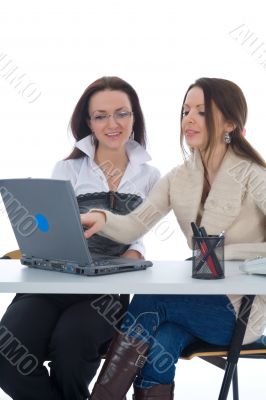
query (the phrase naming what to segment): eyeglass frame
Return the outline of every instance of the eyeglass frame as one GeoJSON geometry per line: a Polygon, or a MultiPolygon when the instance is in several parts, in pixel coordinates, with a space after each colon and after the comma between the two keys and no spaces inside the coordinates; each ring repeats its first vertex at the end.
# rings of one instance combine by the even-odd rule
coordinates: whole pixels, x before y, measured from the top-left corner
{"type": "Polygon", "coordinates": [[[125,117],[120,118],[119,116],[118,121],[120,121],[124,119],[132,117],[134,114],[134,112],[132,111],[116,111],[112,114],[100,114],[95,116],[91,115],[88,116],[90,121],[98,123],[107,123],[112,116],[117,123],[117,118],[116,114],[127,114],[123,116],[125,117]],[[103,119],[96,119],[96,117],[103,117],[103,119]]]}

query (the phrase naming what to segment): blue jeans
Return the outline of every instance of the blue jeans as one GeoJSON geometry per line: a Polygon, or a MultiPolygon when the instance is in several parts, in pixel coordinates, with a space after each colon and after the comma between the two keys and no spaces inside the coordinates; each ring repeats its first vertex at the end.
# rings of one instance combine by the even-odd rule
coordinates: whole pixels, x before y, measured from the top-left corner
{"type": "Polygon", "coordinates": [[[135,337],[150,342],[150,347],[147,360],[135,381],[135,386],[143,388],[148,388],[156,384],[170,384],[173,382],[175,373],[175,364],[178,360],[183,349],[189,344],[196,340],[200,339],[212,344],[225,345],[229,345],[235,325],[236,317],[233,308],[228,297],[223,295],[135,295],[121,326],[121,330],[129,336],[135,337]]]}

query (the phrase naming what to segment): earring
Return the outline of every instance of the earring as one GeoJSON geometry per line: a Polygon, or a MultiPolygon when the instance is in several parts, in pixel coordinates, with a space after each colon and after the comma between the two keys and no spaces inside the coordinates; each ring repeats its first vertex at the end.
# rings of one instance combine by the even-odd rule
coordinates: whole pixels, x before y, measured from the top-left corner
{"type": "Polygon", "coordinates": [[[134,141],[134,132],[133,129],[129,138],[131,141],[134,141]]]}
{"type": "Polygon", "coordinates": [[[226,144],[230,144],[231,142],[231,138],[230,133],[226,132],[224,135],[224,141],[226,144]]]}
{"type": "Polygon", "coordinates": [[[96,146],[97,142],[97,140],[94,132],[92,130],[91,132],[90,138],[91,140],[91,144],[94,146],[96,146]]]}

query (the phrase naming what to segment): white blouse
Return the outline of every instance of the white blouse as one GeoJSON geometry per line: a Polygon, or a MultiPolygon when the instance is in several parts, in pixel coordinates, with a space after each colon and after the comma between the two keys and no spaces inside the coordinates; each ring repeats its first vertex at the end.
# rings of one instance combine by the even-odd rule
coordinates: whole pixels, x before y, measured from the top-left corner
{"type": "MultiPolygon", "coordinates": [[[[94,161],[95,147],[91,142],[90,135],[76,142],[75,146],[84,152],[87,156],[76,159],[63,160],[56,163],[52,175],[52,179],[70,180],[74,189],[76,196],[82,194],[98,192],[106,192],[110,191],[107,180],[103,172],[94,161]]],[[[139,195],[143,199],[146,197],[154,185],[160,179],[160,173],[157,168],[146,164],[151,158],[145,149],[135,141],[129,141],[126,145],[126,150],[129,162],[117,189],[118,192],[122,193],[139,195]]],[[[139,239],[131,244],[129,249],[138,251],[144,256],[145,250],[142,239],[139,239]]]]}

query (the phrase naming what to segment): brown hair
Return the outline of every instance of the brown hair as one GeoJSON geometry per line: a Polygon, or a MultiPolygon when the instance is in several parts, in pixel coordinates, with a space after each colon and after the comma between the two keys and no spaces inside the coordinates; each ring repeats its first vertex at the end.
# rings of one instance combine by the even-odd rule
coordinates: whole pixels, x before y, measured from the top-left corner
{"type": "MultiPolygon", "coordinates": [[[[201,88],[204,94],[205,108],[205,116],[208,138],[205,150],[211,154],[215,146],[215,123],[212,111],[212,103],[213,101],[224,117],[225,121],[232,123],[236,127],[231,133],[231,141],[230,146],[234,152],[236,154],[245,159],[251,160],[262,167],[266,167],[266,163],[262,157],[250,144],[245,138],[242,133],[247,119],[247,104],[242,90],[234,83],[228,80],[215,78],[204,78],[197,79],[192,85],[190,85],[184,97],[181,113],[181,124],[183,107],[187,94],[193,87],[197,87],[201,88]]],[[[184,157],[188,156],[187,155],[184,145],[184,136],[181,128],[180,143],[184,157]]]]}
{"type": "MultiPolygon", "coordinates": [[[[128,83],[120,78],[111,76],[111,77],[108,76],[98,79],[88,86],[84,92],[76,105],[71,118],[70,123],[71,132],[75,139],[77,141],[82,139],[93,133],[87,123],[88,117],[88,107],[91,96],[98,92],[106,90],[116,90],[121,91],[127,94],[129,98],[134,116],[133,130],[134,132],[134,140],[136,141],[145,148],[146,146],[146,132],[144,118],[137,93],[128,83]]],[[[65,159],[72,159],[84,157],[85,155],[80,149],[74,148],[70,155],[65,159]]]]}

